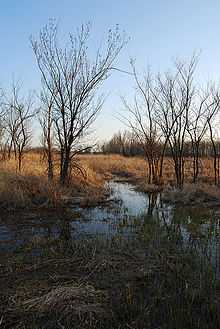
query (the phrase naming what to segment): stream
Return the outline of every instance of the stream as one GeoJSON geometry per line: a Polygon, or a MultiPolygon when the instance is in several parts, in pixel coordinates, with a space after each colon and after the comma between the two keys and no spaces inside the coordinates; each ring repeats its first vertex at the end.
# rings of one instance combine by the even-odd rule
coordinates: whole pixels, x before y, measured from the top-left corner
{"type": "Polygon", "coordinates": [[[160,196],[156,194],[146,194],[136,191],[134,186],[128,183],[111,181],[108,184],[111,191],[111,200],[107,205],[88,208],[74,208],[72,211],[72,218],[64,221],[61,215],[56,218],[45,211],[45,215],[38,215],[29,213],[25,214],[19,212],[8,215],[0,214],[0,255],[13,252],[22,246],[27,244],[31,245],[33,250],[36,243],[41,239],[79,239],[86,236],[89,238],[95,235],[107,236],[107,237],[116,235],[129,236],[137,233],[137,229],[146,222],[150,218],[159,221],[163,224],[173,226],[180,234],[185,244],[190,244],[196,248],[200,248],[201,252],[209,258],[214,266],[217,273],[220,274],[220,213],[216,211],[201,206],[193,207],[178,207],[162,202],[160,196]]]}

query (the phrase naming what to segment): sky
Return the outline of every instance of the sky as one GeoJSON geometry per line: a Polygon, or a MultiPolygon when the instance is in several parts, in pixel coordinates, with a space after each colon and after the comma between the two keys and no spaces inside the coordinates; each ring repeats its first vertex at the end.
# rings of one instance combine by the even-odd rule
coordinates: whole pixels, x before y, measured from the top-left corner
{"type": "MultiPolygon", "coordinates": [[[[194,52],[200,52],[200,59],[197,71],[197,79],[202,83],[211,80],[220,81],[220,1],[216,0],[113,0],[106,1],[102,0],[35,0],[0,0],[0,40],[1,44],[0,57],[0,87],[7,88],[13,79],[21,81],[25,92],[32,90],[40,91],[40,77],[29,41],[31,35],[36,36],[42,27],[46,25],[51,18],[59,21],[60,33],[65,37],[69,32],[73,32],[83,23],[91,22],[91,39],[95,42],[90,44],[94,47],[98,43],[104,39],[109,28],[114,28],[118,23],[121,31],[125,31],[130,41],[120,54],[116,64],[118,68],[129,71],[129,58],[135,59],[138,71],[142,72],[149,67],[155,72],[168,70],[172,66],[172,62],[175,58],[186,59],[191,57],[194,52]]],[[[102,90],[107,96],[104,106],[95,124],[97,139],[106,140],[119,130],[124,128],[122,123],[118,119],[123,108],[120,96],[130,97],[134,94],[132,78],[127,75],[119,72],[114,72],[108,81],[103,85],[102,90]]],[[[35,132],[35,143],[37,143],[37,132],[35,132]]]]}

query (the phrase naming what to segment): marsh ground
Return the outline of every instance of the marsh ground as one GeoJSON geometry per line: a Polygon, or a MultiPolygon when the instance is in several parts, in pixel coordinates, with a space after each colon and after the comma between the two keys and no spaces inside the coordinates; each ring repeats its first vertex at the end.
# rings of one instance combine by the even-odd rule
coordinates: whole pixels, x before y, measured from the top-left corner
{"type": "MultiPolygon", "coordinates": [[[[87,328],[141,328],[163,329],[172,328],[220,328],[219,234],[218,189],[205,183],[212,179],[211,160],[206,160],[207,174],[200,183],[199,188],[205,187],[212,191],[212,196],[208,202],[216,200],[214,212],[203,200],[204,207],[192,203],[198,196],[198,188],[194,189],[193,200],[186,196],[186,192],[192,189],[191,185],[185,187],[185,192],[174,202],[163,203],[160,198],[140,193],[135,190],[145,178],[145,163],[143,159],[96,155],[81,156],[79,160],[85,169],[86,176],[73,175],[71,186],[65,189],[47,183],[45,167],[38,154],[28,154],[21,174],[15,174],[13,161],[2,164],[0,199],[2,207],[0,226],[1,235],[0,298],[0,327],[5,329],[14,328],[47,328],[87,328]],[[121,183],[105,184],[116,176],[125,181],[134,182],[136,186],[121,183]],[[71,207],[65,202],[77,200],[71,207]],[[184,195],[186,208],[181,207],[184,195]]],[[[168,167],[169,171],[168,177],[171,177],[172,167],[168,167]]]]}

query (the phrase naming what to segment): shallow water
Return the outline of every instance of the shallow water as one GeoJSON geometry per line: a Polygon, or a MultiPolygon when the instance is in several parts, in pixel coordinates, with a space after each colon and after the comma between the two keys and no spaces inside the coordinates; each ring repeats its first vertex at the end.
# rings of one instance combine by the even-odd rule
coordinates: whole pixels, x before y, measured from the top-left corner
{"type": "Polygon", "coordinates": [[[131,228],[129,228],[129,225],[124,225],[124,223],[130,223],[134,218],[140,217],[148,211],[149,202],[149,198],[145,194],[135,191],[134,186],[128,183],[111,182],[107,184],[111,191],[111,199],[114,199],[116,202],[107,206],[103,207],[102,206],[85,209],[80,209],[81,218],[77,221],[73,221],[71,225],[74,229],[75,235],[84,234],[105,234],[112,235],[120,233],[125,234],[131,233],[131,228]]]}
{"type": "Polygon", "coordinates": [[[12,250],[25,243],[28,241],[36,240],[38,238],[55,238],[62,237],[66,239],[69,238],[87,234],[89,235],[98,234],[115,234],[119,232],[120,221],[137,216],[144,212],[148,205],[148,199],[144,194],[136,192],[131,184],[111,182],[107,184],[111,190],[111,199],[113,199],[117,202],[110,202],[105,206],[100,206],[83,209],[84,208],[73,208],[73,218],[67,221],[62,218],[62,215],[56,217],[49,215],[46,213],[38,216],[36,213],[25,213],[25,211],[12,212],[11,214],[5,213],[0,214],[0,251],[12,250]]]}
{"type": "Polygon", "coordinates": [[[171,226],[178,231],[183,244],[189,244],[195,248],[199,248],[203,254],[210,258],[218,273],[220,273],[219,259],[220,243],[220,216],[218,212],[202,207],[175,207],[171,205],[162,203],[159,195],[153,194],[144,194],[136,191],[130,183],[110,182],[109,187],[111,190],[111,198],[116,202],[111,202],[103,207],[94,207],[85,209],[75,208],[72,211],[73,214],[72,219],[65,220],[62,215],[55,217],[47,214],[43,215],[16,213],[9,216],[0,215],[0,253],[4,253],[16,250],[21,246],[28,244],[33,253],[37,252],[37,247],[38,242],[50,239],[70,239],[96,235],[111,236],[118,235],[129,236],[138,232],[150,218],[156,220],[165,225],[171,226]]]}

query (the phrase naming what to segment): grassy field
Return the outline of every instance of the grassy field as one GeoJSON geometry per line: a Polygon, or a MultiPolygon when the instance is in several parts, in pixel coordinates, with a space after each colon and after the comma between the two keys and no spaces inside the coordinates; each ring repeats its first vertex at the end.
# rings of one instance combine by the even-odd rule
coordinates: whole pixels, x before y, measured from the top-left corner
{"type": "MultiPolygon", "coordinates": [[[[86,172],[89,181],[97,181],[99,175],[106,177],[110,174],[123,175],[123,174],[133,176],[137,178],[144,179],[147,174],[147,168],[146,161],[141,157],[127,157],[111,154],[112,155],[94,154],[79,155],[77,159],[82,165],[86,172]]],[[[22,173],[27,175],[46,176],[46,166],[40,153],[33,152],[29,152],[24,155],[22,173]]],[[[213,158],[202,158],[200,161],[200,172],[199,176],[201,181],[214,182],[213,158]]],[[[174,174],[174,167],[171,159],[165,157],[163,169],[163,175],[164,183],[174,183],[175,179],[174,174]]],[[[16,172],[16,164],[13,158],[12,159],[1,162],[1,169],[12,172],[16,172]]],[[[186,181],[192,181],[192,177],[193,173],[192,168],[192,159],[188,158],[185,161],[185,169],[186,181]]],[[[58,160],[55,160],[55,172],[58,171],[58,160]]],[[[79,173],[73,171],[73,176],[79,173]]]]}
{"type": "MultiPolygon", "coordinates": [[[[71,202],[75,203],[76,198],[80,198],[79,202],[85,206],[93,205],[104,200],[108,192],[104,187],[105,182],[111,178],[115,177],[130,181],[135,184],[140,190],[148,192],[154,190],[155,186],[146,185],[147,169],[146,161],[142,158],[138,157],[124,157],[117,155],[82,155],[77,158],[77,162],[83,169],[84,175],[77,170],[73,170],[69,186],[65,188],[60,186],[57,180],[58,168],[58,161],[55,161],[55,178],[53,183],[48,183],[47,178],[46,164],[39,153],[30,152],[26,154],[23,160],[23,165],[21,173],[16,172],[16,164],[14,160],[0,162],[0,202],[3,208],[12,207],[12,208],[23,207],[56,207],[64,205],[71,202]]],[[[200,166],[200,176],[196,188],[214,196],[218,195],[218,190],[213,185],[214,179],[213,164],[212,159],[202,159],[200,166]]],[[[163,180],[165,189],[175,185],[175,179],[173,166],[171,160],[166,158],[164,163],[163,180]]],[[[192,188],[192,164],[190,159],[186,160],[185,187],[185,191],[191,192],[192,188]]]]}
{"type": "MultiPolygon", "coordinates": [[[[123,175],[140,180],[146,181],[147,171],[147,166],[146,162],[143,158],[139,157],[125,157],[118,155],[103,155],[84,155],[80,157],[81,161],[86,165],[93,169],[97,173],[104,175],[107,173],[112,173],[116,175],[123,175]]],[[[214,183],[213,159],[209,158],[205,158],[200,160],[200,182],[214,183]]],[[[163,178],[164,184],[175,184],[175,176],[173,164],[171,159],[165,158],[164,162],[163,171],[163,178]]],[[[193,176],[192,159],[188,158],[190,159],[186,159],[185,170],[186,182],[192,182],[193,176]]]]}

